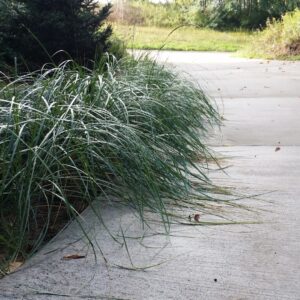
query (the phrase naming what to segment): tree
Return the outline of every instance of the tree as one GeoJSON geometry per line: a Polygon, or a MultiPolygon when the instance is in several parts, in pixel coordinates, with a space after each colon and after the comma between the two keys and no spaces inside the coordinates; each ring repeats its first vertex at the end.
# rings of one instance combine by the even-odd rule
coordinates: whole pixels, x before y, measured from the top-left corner
{"type": "Polygon", "coordinates": [[[30,70],[39,68],[44,64],[50,62],[58,63],[66,59],[71,58],[81,65],[87,65],[98,56],[109,50],[110,44],[108,40],[112,32],[110,25],[100,31],[100,28],[110,12],[111,6],[109,3],[100,10],[94,0],[0,0],[0,64],[10,66],[14,65],[15,57],[22,67],[26,66],[30,70]]]}
{"type": "Polygon", "coordinates": [[[279,19],[285,13],[300,7],[300,0],[200,0],[200,16],[201,14],[205,17],[205,25],[216,28],[223,28],[242,27],[251,29],[265,26],[267,20],[272,18],[279,19]]]}

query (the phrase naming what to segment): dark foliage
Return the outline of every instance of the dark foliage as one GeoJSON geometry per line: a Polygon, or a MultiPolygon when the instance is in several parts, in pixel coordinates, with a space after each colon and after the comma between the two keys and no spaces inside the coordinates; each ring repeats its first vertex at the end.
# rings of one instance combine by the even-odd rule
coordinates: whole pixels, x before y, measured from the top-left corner
{"type": "Polygon", "coordinates": [[[97,9],[97,7],[93,0],[16,0],[12,1],[4,0],[0,0],[0,64],[2,68],[5,66],[14,66],[16,59],[19,65],[18,68],[31,70],[39,68],[44,64],[49,62],[58,63],[66,59],[71,58],[81,65],[86,65],[104,52],[109,50],[110,46],[108,39],[112,32],[110,25],[104,29],[98,30],[110,13],[111,4],[107,5],[101,9],[97,9]]]}
{"type": "Polygon", "coordinates": [[[268,19],[274,18],[279,19],[285,12],[291,11],[300,6],[300,0],[288,0],[284,1],[280,0],[223,0],[216,1],[212,0],[200,1],[200,10],[201,20],[204,20],[205,25],[214,28],[223,29],[234,28],[238,27],[251,29],[264,27],[268,19]]]}

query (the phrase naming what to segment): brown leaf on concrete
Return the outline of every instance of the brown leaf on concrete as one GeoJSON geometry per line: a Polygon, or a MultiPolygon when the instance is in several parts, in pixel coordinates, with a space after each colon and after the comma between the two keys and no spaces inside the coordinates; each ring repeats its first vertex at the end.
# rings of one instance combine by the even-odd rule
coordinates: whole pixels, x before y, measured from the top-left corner
{"type": "Polygon", "coordinates": [[[87,257],[84,255],[73,254],[71,255],[67,255],[62,258],[64,260],[68,260],[81,259],[87,257]]]}
{"type": "Polygon", "coordinates": [[[200,222],[200,214],[195,214],[194,217],[194,219],[196,222],[200,222]]]}
{"type": "Polygon", "coordinates": [[[281,150],[281,148],[280,147],[276,147],[275,152],[277,152],[281,150]]]}

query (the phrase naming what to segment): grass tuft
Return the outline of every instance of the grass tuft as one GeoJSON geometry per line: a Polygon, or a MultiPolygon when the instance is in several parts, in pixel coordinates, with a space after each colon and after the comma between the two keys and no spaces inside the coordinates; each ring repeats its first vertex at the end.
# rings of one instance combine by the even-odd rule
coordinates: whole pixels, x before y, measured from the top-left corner
{"type": "Polygon", "coordinates": [[[167,229],[169,222],[168,205],[185,203],[186,199],[195,199],[199,204],[214,200],[208,196],[210,182],[206,171],[208,162],[214,158],[205,144],[205,138],[210,127],[220,122],[219,114],[201,89],[152,61],[146,58],[136,61],[129,58],[118,61],[110,56],[105,67],[97,66],[92,71],[75,65],[70,60],[57,67],[22,76],[10,81],[6,78],[0,84],[0,256],[3,262],[13,259],[23,259],[29,254],[35,252],[43,243],[57,232],[62,223],[77,216],[84,208],[95,200],[108,201],[116,197],[135,209],[143,220],[145,208],[159,213],[167,229]]]}

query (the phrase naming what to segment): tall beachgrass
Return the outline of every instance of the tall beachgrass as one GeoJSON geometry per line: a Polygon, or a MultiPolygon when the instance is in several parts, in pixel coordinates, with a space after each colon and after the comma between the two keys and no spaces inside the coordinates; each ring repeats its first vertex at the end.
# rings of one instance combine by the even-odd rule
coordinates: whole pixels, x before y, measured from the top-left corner
{"type": "Polygon", "coordinates": [[[218,113],[207,97],[199,88],[163,67],[148,59],[135,60],[128,58],[118,61],[110,57],[105,66],[99,65],[92,70],[80,67],[70,61],[53,68],[18,77],[12,81],[4,77],[0,87],[0,255],[3,261],[12,258],[23,257],[35,251],[50,235],[56,232],[62,221],[73,218],[94,201],[109,201],[113,198],[120,199],[137,210],[143,220],[145,208],[159,213],[165,224],[168,224],[168,203],[176,204],[193,197],[205,202],[207,187],[210,183],[206,174],[207,162],[213,158],[205,143],[205,137],[210,127],[220,122],[218,113]]]}

